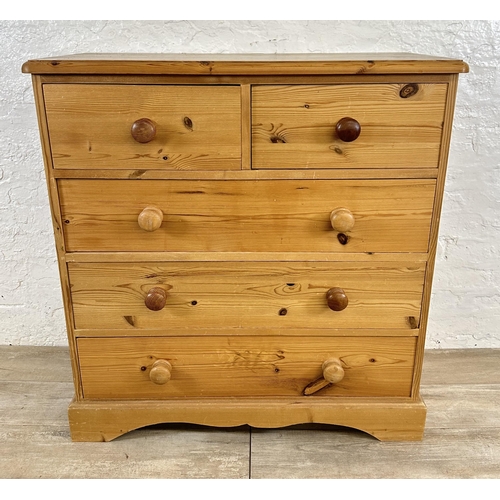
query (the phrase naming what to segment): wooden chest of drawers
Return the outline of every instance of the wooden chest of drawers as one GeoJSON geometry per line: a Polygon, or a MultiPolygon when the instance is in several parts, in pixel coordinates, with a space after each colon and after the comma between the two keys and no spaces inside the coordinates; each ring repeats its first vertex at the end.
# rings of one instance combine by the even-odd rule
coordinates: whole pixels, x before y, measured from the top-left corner
{"type": "Polygon", "coordinates": [[[419,440],[423,435],[426,411],[418,392],[458,74],[468,70],[463,61],[405,54],[244,56],[152,55],[116,55],[80,55],[28,61],[22,71],[32,74],[58,255],[75,386],[75,398],[68,409],[72,438],[81,441],[109,440],[138,427],[163,422],[185,422],[219,426],[279,427],[312,422],[351,426],[383,440],[419,440]]]}

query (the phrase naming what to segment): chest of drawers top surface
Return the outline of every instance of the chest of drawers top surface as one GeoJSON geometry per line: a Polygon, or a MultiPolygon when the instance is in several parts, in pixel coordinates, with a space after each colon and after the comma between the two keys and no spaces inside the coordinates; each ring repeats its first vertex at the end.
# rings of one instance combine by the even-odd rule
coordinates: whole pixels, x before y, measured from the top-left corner
{"type": "Polygon", "coordinates": [[[27,61],[22,71],[32,73],[47,176],[75,381],[75,400],[69,408],[73,440],[107,440],[148,423],[182,421],[225,426],[247,424],[269,428],[303,422],[320,422],[358,427],[381,439],[420,439],[426,415],[419,388],[438,231],[458,74],[469,71],[464,61],[411,54],[220,54],[82,54],[27,61]]]}
{"type": "Polygon", "coordinates": [[[462,60],[410,53],[339,53],[317,54],[192,54],[130,53],[86,53],[30,60],[23,65],[22,72],[37,74],[159,74],[230,75],[261,74],[265,75],[310,74],[316,75],[327,74],[412,74],[427,73],[432,74],[463,73],[468,71],[468,66],[462,60]]]}

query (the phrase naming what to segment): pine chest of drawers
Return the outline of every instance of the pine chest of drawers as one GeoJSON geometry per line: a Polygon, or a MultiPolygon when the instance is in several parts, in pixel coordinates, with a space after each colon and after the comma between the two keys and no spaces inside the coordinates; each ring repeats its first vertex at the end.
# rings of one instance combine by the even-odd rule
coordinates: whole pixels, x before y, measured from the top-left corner
{"type": "Polygon", "coordinates": [[[82,441],[110,440],[137,427],[164,422],[186,422],[217,426],[279,427],[312,422],[355,427],[383,440],[418,440],[423,436],[426,410],[418,392],[458,74],[468,70],[463,61],[405,54],[341,55],[121,55],[80,55],[28,61],[22,71],[32,74],[58,255],[76,395],[68,410],[72,439],[82,441]]]}

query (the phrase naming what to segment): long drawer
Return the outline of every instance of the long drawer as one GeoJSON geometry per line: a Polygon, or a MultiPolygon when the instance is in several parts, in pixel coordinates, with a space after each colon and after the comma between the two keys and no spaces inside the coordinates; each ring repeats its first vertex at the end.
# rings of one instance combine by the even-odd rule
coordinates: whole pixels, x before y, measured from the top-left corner
{"type": "Polygon", "coordinates": [[[170,251],[193,252],[198,251],[301,252],[427,252],[436,180],[261,180],[257,181],[177,180],[79,180],[60,179],[58,185],[67,251],[170,251]]]}
{"type": "Polygon", "coordinates": [[[348,397],[365,396],[410,397],[416,338],[338,338],[316,337],[309,338],[249,337],[133,338],[79,338],[77,344],[83,391],[85,399],[162,399],[191,397],[302,396],[305,388],[322,378],[324,361],[339,360],[344,375],[340,381],[322,389],[307,397],[312,398],[338,396],[348,397]]]}
{"type": "Polygon", "coordinates": [[[168,263],[70,263],[68,266],[75,325],[76,329],[129,329],[132,335],[139,330],[162,329],[172,336],[183,330],[197,328],[214,328],[221,332],[227,329],[234,331],[239,328],[318,328],[327,329],[350,328],[416,329],[419,321],[425,269],[425,263],[323,263],[215,262],[172,262],[168,263]]]}
{"type": "Polygon", "coordinates": [[[57,168],[147,169],[206,170],[241,169],[241,99],[239,86],[213,86],[70,84],[45,84],[44,94],[53,165],[57,168]]]}
{"type": "Polygon", "coordinates": [[[252,168],[259,169],[378,168],[437,167],[440,150],[447,88],[446,84],[412,84],[408,82],[399,84],[329,85],[266,85],[254,86],[252,90],[252,168]]]}

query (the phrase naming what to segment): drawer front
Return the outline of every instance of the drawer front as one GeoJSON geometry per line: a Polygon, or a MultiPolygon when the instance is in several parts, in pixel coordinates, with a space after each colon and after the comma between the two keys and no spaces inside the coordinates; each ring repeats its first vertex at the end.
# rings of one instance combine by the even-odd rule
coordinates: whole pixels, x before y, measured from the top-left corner
{"type": "Polygon", "coordinates": [[[215,334],[220,330],[229,329],[236,333],[240,328],[351,328],[416,329],[419,320],[425,268],[424,263],[309,263],[225,262],[174,262],[168,263],[68,263],[75,323],[76,329],[128,329],[132,334],[138,330],[164,330],[166,335],[178,335],[183,330],[197,328],[214,328],[215,334]]]}
{"type": "Polygon", "coordinates": [[[198,251],[299,252],[427,252],[436,180],[351,180],[347,181],[313,180],[206,181],[118,180],[75,180],[59,179],[59,191],[67,251],[169,251],[192,252],[198,251]],[[339,209],[344,209],[340,219],[343,224],[332,223],[332,212],[338,213],[339,209]]]}
{"type": "Polygon", "coordinates": [[[427,84],[411,85],[403,84],[390,84],[328,85],[323,86],[293,85],[255,86],[252,90],[252,166],[256,169],[382,168],[437,167],[443,122],[447,88],[447,84],[427,84]],[[340,122],[344,118],[353,118],[360,126],[360,136],[349,142],[356,135],[353,122],[340,122]],[[343,131],[337,133],[337,123],[343,131]]]}
{"type": "Polygon", "coordinates": [[[206,170],[241,169],[241,102],[239,86],[194,86],[45,84],[44,93],[53,164],[55,168],[147,169],[206,170]],[[151,122],[139,121],[146,118],[151,122]]]}
{"type": "Polygon", "coordinates": [[[192,397],[301,396],[305,388],[323,376],[322,366],[324,362],[333,358],[339,359],[344,375],[342,380],[307,397],[356,396],[373,396],[410,397],[413,361],[415,353],[415,338],[338,338],[314,337],[305,339],[272,337],[255,339],[255,337],[141,338],[78,338],[78,352],[84,397],[90,399],[162,399],[192,397]]]}

